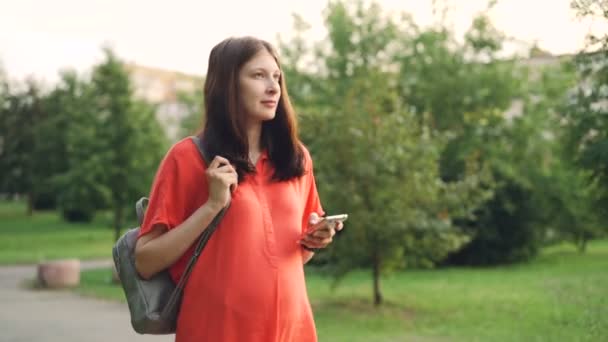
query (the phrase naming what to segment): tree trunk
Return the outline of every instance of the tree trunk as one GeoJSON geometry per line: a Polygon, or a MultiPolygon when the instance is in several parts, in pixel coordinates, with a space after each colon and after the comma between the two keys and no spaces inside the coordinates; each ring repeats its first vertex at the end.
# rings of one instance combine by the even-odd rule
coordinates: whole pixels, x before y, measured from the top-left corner
{"type": "Polygon", "coordinates": [[[121,229],[123,225],[123,208],[122,206],[118,206],[114,208],[114,224],[115,236],[114,240],[115,242],[120,238],[121,230],[121,229]]]}
{"type": "Polygon", "coordinates": [[[32,216],[33,214],[33,204],[34,206],[33,199],[33,195],[30,191],[26,196],[27,200],[27,216],[32,216]]]}
{"type": "Polygon", "coordinates": [[[587,244],[588,240],[586,236],[585,235],[581,235],[578,240],[577,243],[578,252],[583,255],[586,251],[587,244]]]}
{"type": "Polygon", "coordinates": [[[374,256],[373,263],[373,272],[374,294],[374,306],[378,306],[382,304],[383,300],[380,288],[380,270],[381,264],[379,256],[378,257],[377,252],[374,256]]]}
{"type": "MultiPolygon", "coordinates": [[[[374,305],[379,306],[382,304],[383,300],[380,287],[380,282],[381,258],[376,250],[372,250],[373,266],[373,287],[374,305]]],[[[371,192],[366,184],[360,185],[362,195],[365,202],[365,206],[369,211],[373,211],[374,207],[370,200],[371,196],[369,195],[371,192]]],[[[371,234],[370,230],[366,230],[366,235],[372,246],[378,246],[378,244],[375,240],[375,236],[371,234]]]]}

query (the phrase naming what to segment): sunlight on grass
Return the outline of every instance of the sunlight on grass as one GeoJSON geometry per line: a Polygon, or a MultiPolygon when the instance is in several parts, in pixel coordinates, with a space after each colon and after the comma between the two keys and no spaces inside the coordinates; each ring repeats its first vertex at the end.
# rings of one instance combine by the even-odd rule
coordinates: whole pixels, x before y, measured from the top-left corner
{"type": "MultiPolygon", "coordinates": [[[[574,248],[563,247],[546,249],[535,261],[528,264],[483,269],[453,268],[434,270],[415,270],[397,273],[381,279],[385,304],[378,308],[373,306],[371,273],[362,270],[350,273],[335,291],[330,290],[331,279],[307,267],[307,285],[314,312],[320,341],[543,341],[600,341],[602,336],[608,336],[608,274],[608,241],[592,242],[587,254],[578,254],[574,248]]],[[[121,288],[109,282],[111,274],[109,270],[84,271],[81,292],[105,298],[124,300],[121,288]]]]}
{"type": "MultiPolygon", "coordinates": [[[[370,272],[363,270],[351,272],[334,291],[330,290],[332,279],[311,267],[306,268],[308,293],[313,308],[320,341],[342,342],[434,341],[601,341],[608,333],[608,241],[592,241],[586,254],[579,254],[571,244],[562,244],[545,248],[536,259],[529,263],[492,268],[447,268],[431,270],[409,270],[381,278],[382,292],[385,302],[380,308],[372,305],[372,280],[370,272]]],[[[56,213],[43,212],[27,218],[24,206],[0,204],[0,263],[34,262],[56,258],[110,258],[113,241],[110,215],[102,213],[90,224],[70,224],[63,222],[56,213]]],[[[111,282],[111,271],[107,269],[82,271],[81,285],[76,291],[84,295],[125,302],[122,288],[111,282]]]]}
{"type": "Polygon", "coordinates": [[[72,258],[87,259],[110,258],[114,235],[110,223],[107,213],[100,213],[92,223],[70,223],[63,221],[57,212],[36,212],[30,217],[26,215],[25,204],[18,202],[0,202],[0,264],[33,263],[55,259],[72,258]]]}

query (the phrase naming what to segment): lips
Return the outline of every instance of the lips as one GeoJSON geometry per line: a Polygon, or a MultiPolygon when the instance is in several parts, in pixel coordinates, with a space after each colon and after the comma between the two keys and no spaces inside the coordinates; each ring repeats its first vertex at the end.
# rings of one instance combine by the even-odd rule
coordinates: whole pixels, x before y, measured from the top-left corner
{"type": "Polygon", "coordinates": [[[266,101],[261,101],[262,104],[267,107],[275,107],[277,105],[277,101],[271,100],[264,100],[266,101]]]}

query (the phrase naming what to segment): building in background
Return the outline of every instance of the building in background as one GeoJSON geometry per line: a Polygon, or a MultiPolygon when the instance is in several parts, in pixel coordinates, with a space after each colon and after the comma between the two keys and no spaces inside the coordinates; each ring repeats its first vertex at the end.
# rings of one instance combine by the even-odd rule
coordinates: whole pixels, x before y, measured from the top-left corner
{"type": "Polygon", "coordinates": [[[156,116],[171,141],[177,141],[180,137],[180,129],[182,120],[189,114],[190,109],[187,104],[180,100],[180,93],[187,94],[191,94],[203,91],[204,78],[202,76],[186,74],[181,72],[171,71],[163,69],[144,66],[133,63],[129,63],[124,65],[130,74],[135,96],[157,106],[157,111],[156,116]]]}

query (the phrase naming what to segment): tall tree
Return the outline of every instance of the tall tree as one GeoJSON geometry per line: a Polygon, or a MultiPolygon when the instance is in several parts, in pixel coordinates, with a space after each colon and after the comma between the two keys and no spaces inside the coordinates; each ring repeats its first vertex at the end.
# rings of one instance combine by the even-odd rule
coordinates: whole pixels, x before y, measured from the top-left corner
{"type": "Polygon", "coordinates": [[[115,232],[115,239],[119,239],[121,230],[125,226],[126,208],[131,208],[136,198],[147,191],[157,165],[167,144],[166,139],[154,115],[154,108],[134,98],[129,76],[122,63],[110,48],[104,49],[105,61],[94,68],[92,76],[93,95],[95,99],[95,110],[100,122],[99,133],[95,138],[102,147],[95,158],[100,158],[100,165],[103,165],[103,184],[108,188],[110,196],[110,206],[113,212],[113,225],[115,232]]]}
{"type": "Polygon", "coordinates": [[[490,170],[495,184],[495,197],[478,210],[475,220],[458,222],[472,238],[471,242],[451,258],[452,262],[472,264],[492,264],[527,260],[536,254],[545,235],[546,224],[543,220],[551,210],[546,199],[538,198],[547,195],[538,184],[544,183],[549,175],[537,161],[551,154],[554,143],[545,139],[546,123],[552,122],[548,112],[552,109],[547,102],[547,98],[559,99],[562,95],[542,93],[549,84],[533,81],[541,72],[526,67],[520,58],[502,56],[502,48],[507,38],[493,26],[487,15],[482,13],[474,19],[462,43],[457,42],[452,32],[442,25],[417,33],[412,44],[401,50],[400,94],[422,118],[430,116],[433,130],[446,133],[450,139],[441,155],[441,177],[447,181],[458,180],[466,172],[466,161],[473,158],[490,170]],[[540,98],[545,102],[542,107],[538,102],[540,98]],[[530,87],[533,82],[538,88],[530,87]],[[510,114],[520,114],[516,118],[510,114]]]}
{"type": "Polygon", "coordinates": [[[99,130],[102,124],[100,118],[96,115],[95,102],[92,86],[90,81],[81,77],[74,71],[64,71],[61,75],[61,80],[49,95],[47,101],[47,110],[52,113],[51,118],[41,126],[46,138],[46,143],[41,152],[47,154],[48,170],[59,208],[64,218],[69,221],[89,221],[93,219],[96,210],[107,207],[109,202],[109,191],[103,182],[106,169],[100,157],[100,153],[103,149],[103,140],[99,139],[99,130]]]}
{"type": "Polygon", "coordinates": [[[1,191],[11,194],[24,194],[27,199],[27,211],[30,216],[33,212],[34,192],[36,188],[36,181],[41,178],[36,176],[40,173],[37,163],[35,152],[37,148],[42,142],[41,137],[37,134],[37,127],[44,116],[42,87],[33,79],[29,79],[19,87],[10,87],[6,78],[2,82],[2,107],[0,107],[0,187],[1,191]]]}
{"type": "Polygon", "coordinates": [[[9,105],[9,100],[10,88],[8,80],[2,64],[0,64],[0,193],[8,193],[8,183],[6,180],[10,174],[9,163],[6,158],[8,154],[7,149],[7,140],[11,123],[13,119],[10,111],[8,111],[9,105]]]}
{"type": "MultiPolygon", "coordinates": [[[[608,82],[608,34],[600,35],[589,34],[588,39],[588,44],[578,55],[575,62],[578,74],[578,86],[569,98],[567,108],[563,111],[562,122],[567,132],[566,137],[569,148],[567,152],[574,162],[583,169],[588,176],[585,188],[592,187],[595,205],[595,211],[604,226],[598,225],[595,233],[589,235],[589,237],[605,234],[608,229],[605,222],[608,218],[608,95],[606,89],[608,82]]],[[[593,17],[608,20],[608,2],[599,0],[576,0],[571,3],[573,7],[581,17],[593,17]]]]}
{"type": "MultiPolygon", "coordinates": [[[[303,138],[315,156],[315,166],[318,183],[328,213],[347,212],[351,214],[346,230],[328,252],[337,281],[350,270],[363,266],[370,266],[373,283],[373,301],[377,306],[383,302],[380,279],[383,274],[408,265],[431,266],[464,243],[467,238],[452,225],[453,218],[466,216],[488,195],[478,187],[479,174],[471,174],[452,184],[444,183],[439,176],[438,160],[443,137],[430,131],[425,122],[417,119],[398,95],[398,64],[395,57],[400,45],[409,39],[407,32],[409,22],[402,22],[386,16],[377,4],[365,5],[361,0],[354,3],[332,1],[324,14],[329,37],[315,48],[317,68],[312,70],[290,65],[287,71],[292,92],[300,93],[293,98],[308,99],[297,107],[303,115],[302,126],[303,138]]],[[[282,43],[283,55],[292,56],[291,64],[301,56],[302,44],[282,43]]]]}
{"type": "Polygon", "coordinates": [[[179,136],[184,137],[195,134],[198,129],[202,128],[202,124],[204,109],[204,97],[201,85],[200,88],[192,92],[179,92],[177,95],[178,100],[184,113],[182,120],[180,121],[179,136]]]}

